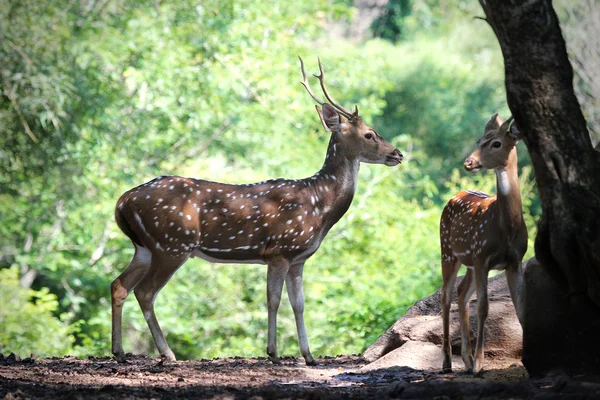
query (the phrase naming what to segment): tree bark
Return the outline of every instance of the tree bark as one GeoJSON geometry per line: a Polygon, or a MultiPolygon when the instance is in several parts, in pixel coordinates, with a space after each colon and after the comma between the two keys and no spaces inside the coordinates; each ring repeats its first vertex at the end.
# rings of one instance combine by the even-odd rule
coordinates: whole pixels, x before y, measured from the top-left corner
{"type": "MultiPolygon", "coordinates": [[[[600,320],[600,153],[594,151],[583,115],[573,89],[573,71],[568,59],[565,44],[551,0],[480,0],[488,22],[498,38],[505,61],[506,87],[508,105],[522,133],[532,161],[542,204],[542,214],[535,242],[536,256],[544,272],[552,278],[559,293],[555,298],[561,306],[600,320]]],[[[535,308],[528,304],[529,311],[548,315],[539,303],[535,308]]],[[[527,320],[524,324],[524,363],[528,338],[527,320]]],[[[526,281],[525,288],[530,294],[535,292],[535,281],[526,281]]],[[[588,365],[600,366],[597,360],[588,365]]],[[[553,347],[557,344],[548,343],[543,346],[553,347]]],[[[536,320],[547,317],[537,315],[536,320]]]]}

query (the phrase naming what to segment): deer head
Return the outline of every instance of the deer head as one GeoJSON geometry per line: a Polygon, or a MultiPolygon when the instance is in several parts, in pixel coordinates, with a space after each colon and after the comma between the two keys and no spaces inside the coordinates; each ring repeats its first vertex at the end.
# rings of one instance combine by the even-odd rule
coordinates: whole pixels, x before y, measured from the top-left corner
{"type": "Polygon", "coordinates": [[[330,104],[323,101],[316,97],[309,85],[302,60],[299,56],[303,78],[302,83],[311,96],[322,107],[314,106],[325,129],[335,135],[341,152],[350,159],[357,159],[361,162],[376,164],[384,164],[388,166],[394,166],[400,164],[403,158],[402,153],[378,134],[372,127],[368,126],[358,114],[358,106],[352,113],[340,105],[329,95],[324,82],[324,73],[320,59],[318,59],[320,74],[314,76],[318,78],[323,92],[330,104]]]}
{"type": "Polygon", "coordinates": [[[513,120],[512,116],[505,121],[500,118],[498,114],[494,114],[486,125],[484,134],[477,142],[477,147],[469,157],[465,160],[464,165],[465,169],[470,172],[474,172],[501,167],[506,167],[516,145],[522,136],[513,120]]]}
{"type": "Polygon", "coordinates": [[[327,103],[323,103],[322,108],[315,106],[324,127],[333,134],[337,135],[338,141],[344,145],[340,147],[340,151],[345,152],[349,158],[355,158],[362,162],[377,164],[384,164],[388,166],[394,166],[402,163],[403,155],[397,149],[378,134],[371,127],[364,123],[361,117],[354,113],[351,118],[346,120],[344,116],[327,103]]]}

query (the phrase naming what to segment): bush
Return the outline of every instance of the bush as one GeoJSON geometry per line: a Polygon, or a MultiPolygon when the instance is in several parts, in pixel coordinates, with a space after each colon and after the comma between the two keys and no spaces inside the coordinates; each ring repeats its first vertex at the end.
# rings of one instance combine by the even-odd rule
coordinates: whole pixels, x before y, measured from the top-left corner
{"type": "Polygon", "coordinates": [[[46,288],[39,290],[23,289],[20,285],[18,270],[16,267],[0,270],[0,318],[0,353],[5,354],[11,352],[20,355],[48,356],[69,354],[72,350],[73,338],[73,329],[64,320],[64,316],[56,316],[58,305],[57,297],[46,288]]]}

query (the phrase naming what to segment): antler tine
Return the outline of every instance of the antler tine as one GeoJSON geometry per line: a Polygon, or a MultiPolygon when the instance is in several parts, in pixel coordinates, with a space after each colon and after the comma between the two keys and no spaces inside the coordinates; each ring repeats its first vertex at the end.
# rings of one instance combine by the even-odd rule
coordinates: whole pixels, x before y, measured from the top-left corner
{"type": "Polygon", "coordinates": [[[324,101],[322,101],[318,98],[316,96],[310,87],[307,77],[305,72],[304,65],[302,58],[298,56],[299,59],[301,64],[301,70],[303,78],[303,80],[301,83],[305,88],[311,97],[318,103],[323,107],[324,101]]]}
{"type": "Polygon", "coordinates": [[[356,105],[354,114],[349,111],[335,102],[332,98],[328,93],[324,83],[324,73],[321,61],[319,56],[318,61],[320,71],[320,75],[313,74],[318,78],[323,92],[327,99],[331,104],[333,106],[339,110],[345,117],[350,118],[358,115],[358,109],[356,105]]]}

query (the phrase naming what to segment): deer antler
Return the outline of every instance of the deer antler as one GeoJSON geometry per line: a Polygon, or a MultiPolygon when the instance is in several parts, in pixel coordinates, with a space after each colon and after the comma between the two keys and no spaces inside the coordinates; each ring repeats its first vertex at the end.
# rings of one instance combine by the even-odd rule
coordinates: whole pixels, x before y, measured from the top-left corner
{"type": "MultiPolygon", "coordinates": [[[[358,116],[358,108],[355,104],[355,110],[353,113],[349,111],[337,103],[329,94],[326,88],[324,81],[324,73],[321,61],[318,57],[318,62],[320,71],[319,75],[314,74],[312,75],[319,79],[320,85],[324,94],[326,98],[329,102],[334,107],[343,115],[347,118],[350,119],[354,118],[358,116]]],[[[303,78],[303,82],[301,82],[313,99],[321,105],[325,103],[318,99],[313,92],[310,87],[304,70],[304,66],[303,61],[300,56],[298,56],[300,60],[303,78]]]]}
{"type": "Polygon", "coordinates": [[[318,61],[320,71],[320,75],[312,74],[319,79],[322,90],[326,97],[329,102],[343,114],[348,118],[352,118],[358,116],[358,108],[356,104],[354,113],[352,113],[334,101],[332,97],[328,93],[325,86],[324,79],[324,73],[321,62],[320,58],[319,56],[318,61]]]}
{"type": "Polygon", "coordinates": [[[305,88],[309,94],[319,105],[323,106],[324,102],[325,101],[322,101],[318,98],[316,96],[310,87],[304,68],[304,64],[302,59],[299,55],[298,58],[299,58],[301,65],[301,70],[303,78],[303,80],[301,83],[305,88]]]}

